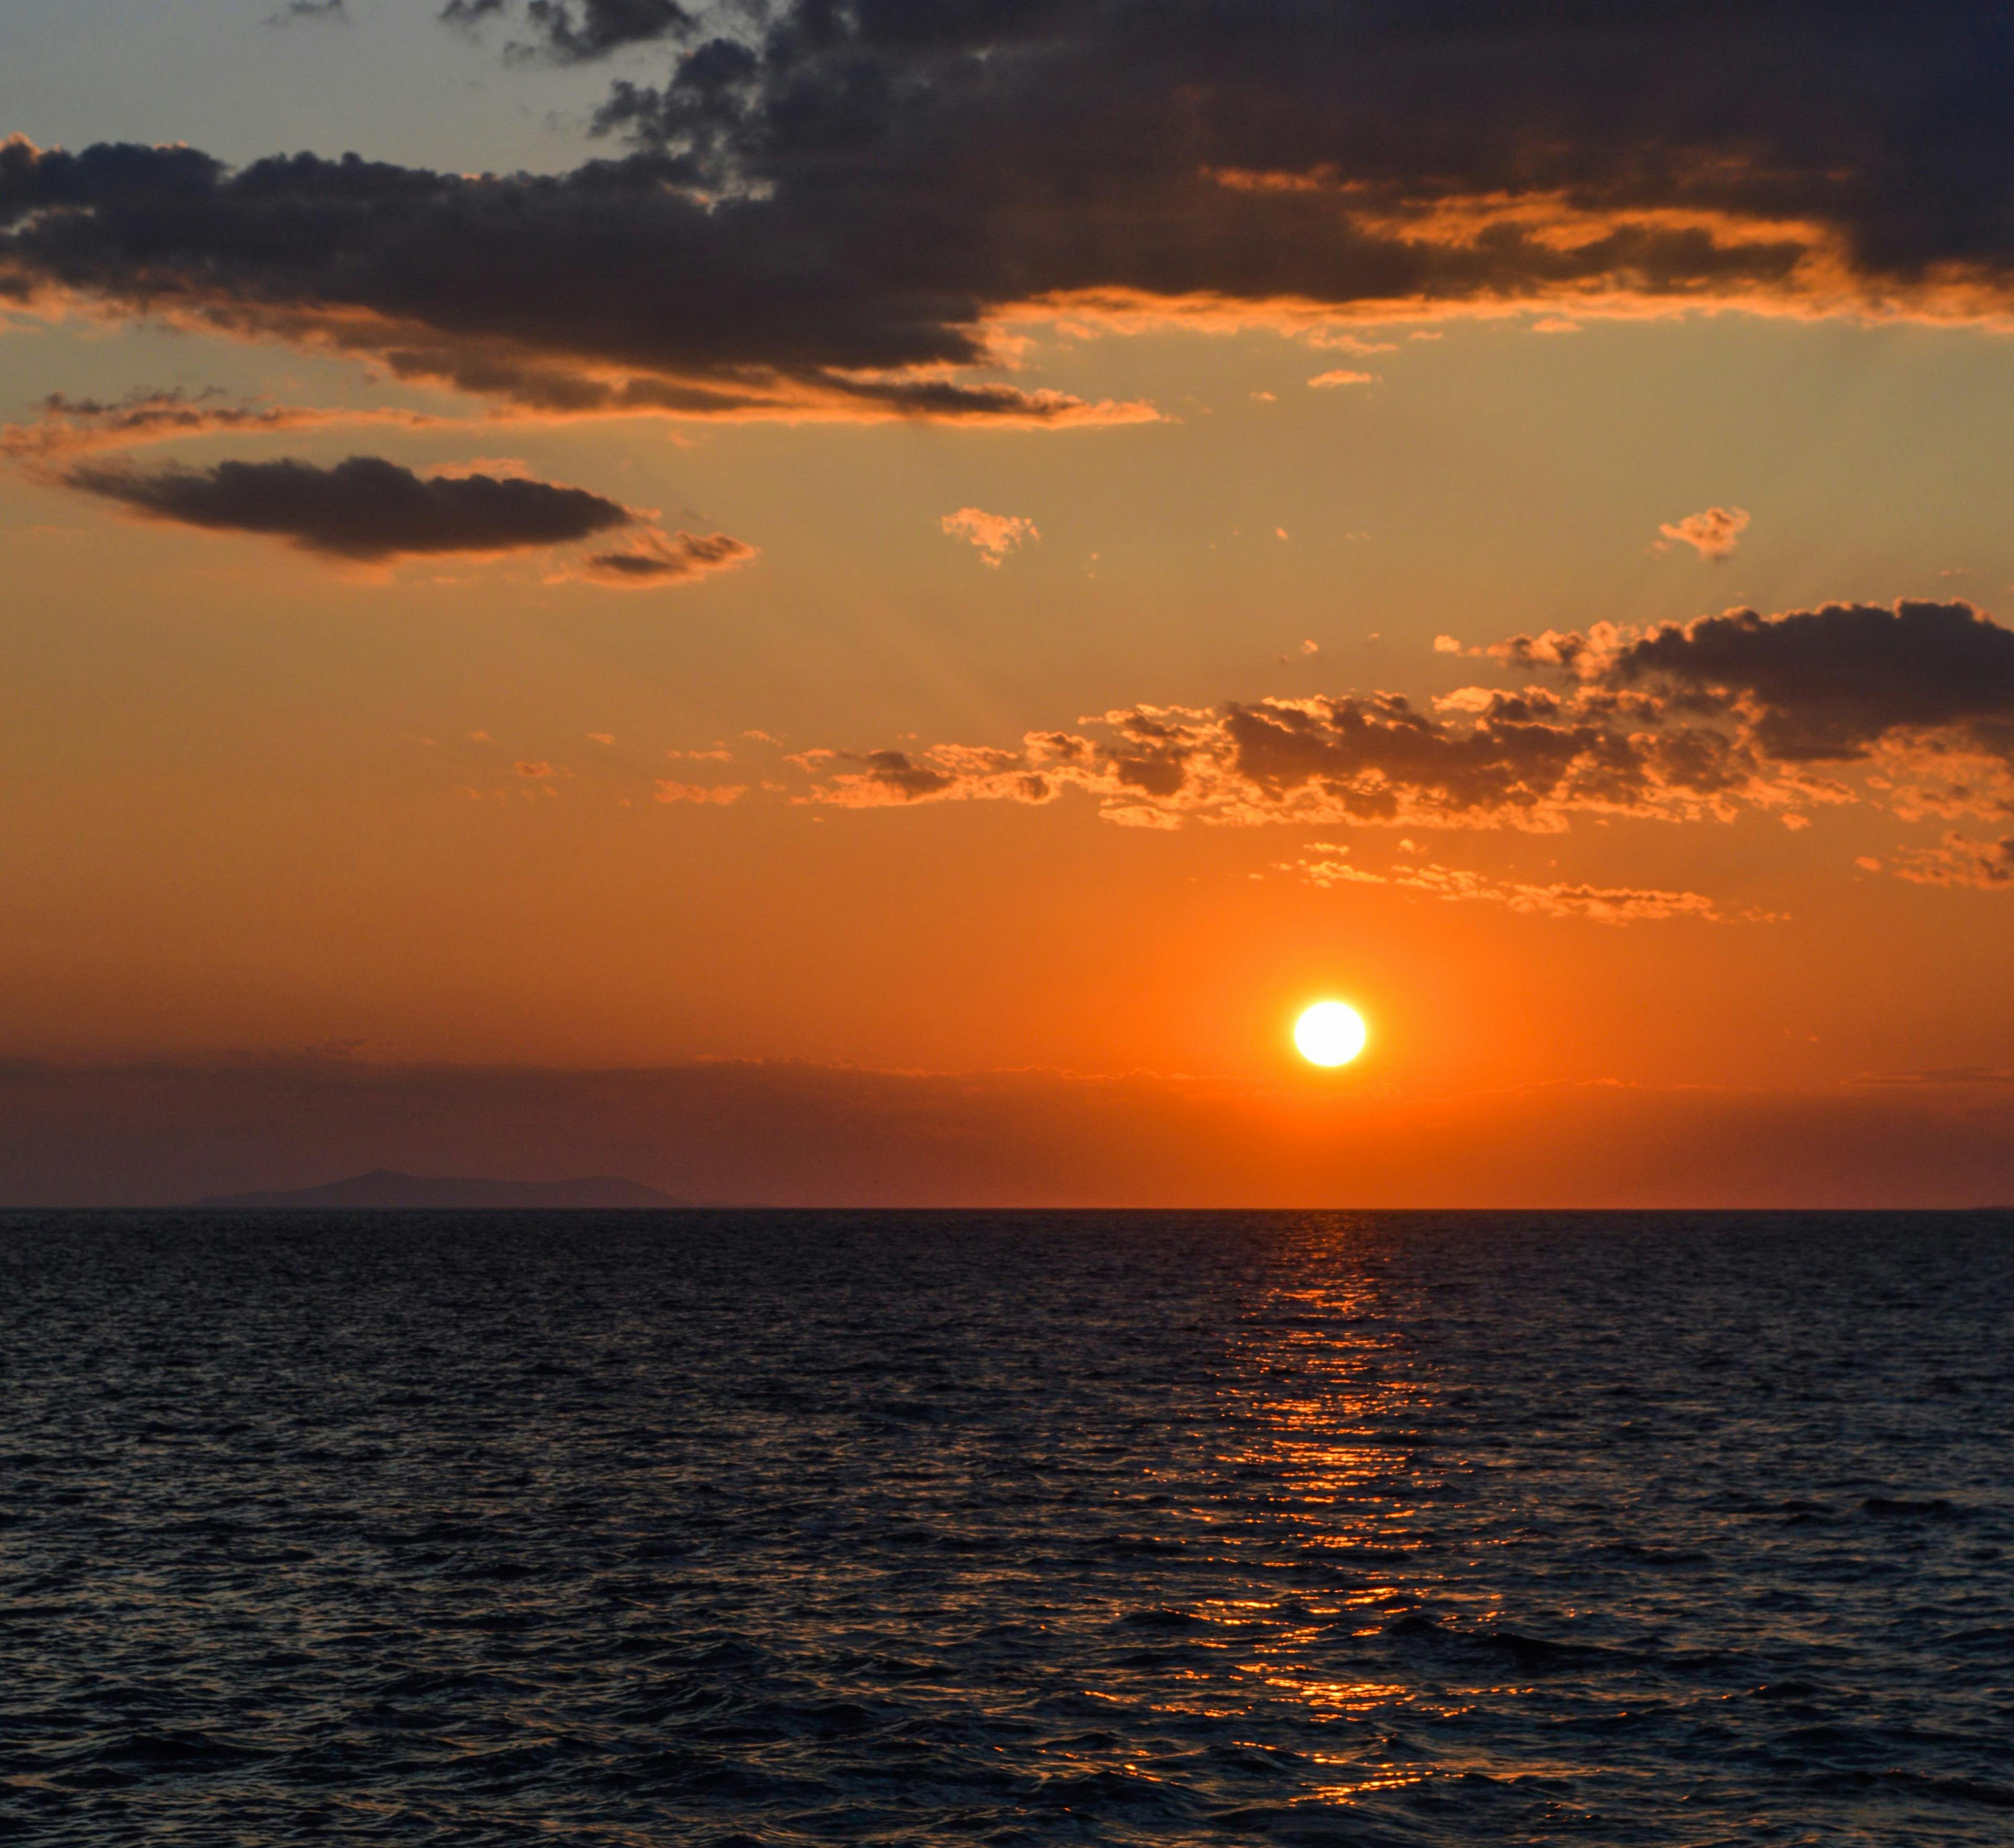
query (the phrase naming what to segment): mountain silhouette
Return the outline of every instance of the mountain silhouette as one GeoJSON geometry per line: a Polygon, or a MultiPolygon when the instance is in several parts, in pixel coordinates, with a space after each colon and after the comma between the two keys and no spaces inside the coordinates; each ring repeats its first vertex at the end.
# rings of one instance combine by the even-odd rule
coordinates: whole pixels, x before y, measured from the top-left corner
{"type": "Polygon", "coordinates": [[[217,1210],[321,1209],[356,1210],[582,1209],[646,1209],[672,1208],[688,1204],[655,1189],[622,1177],[601,1176],[548,1182],[414,1176],[390,1170],[378,1170],[317,1186],[289,1191],[260,1191],[206,1197],[193,1202],[197,1208],[217,1210]]]}

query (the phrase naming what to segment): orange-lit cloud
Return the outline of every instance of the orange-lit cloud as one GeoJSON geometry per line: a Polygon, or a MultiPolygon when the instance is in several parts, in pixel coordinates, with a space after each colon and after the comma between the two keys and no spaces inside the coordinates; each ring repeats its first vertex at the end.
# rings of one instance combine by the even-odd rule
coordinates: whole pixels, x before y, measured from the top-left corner
{"type": "MultiPolygon", "coordinates": [[[[1834,605],[1766,618],[1749,610],[1637,632],[1614,625],[1517,637],[1476,653],[1552,674],[1564,686],[1457,689],[1424,711],[1393,693],[1264,699],[1210,708],[1142,707],[1110,711],[1073,730],[1030,732],[1016,748],[945,745],[851,754],[822,750],[794,759],[813,779],[806,800],[851,808],[976,800],[1045,805],[1073,791],[1091,797],[1106,818],[1131,826],[1295,825],[1561,831],[1580,817],[1723,822],[1753,809],[1796,823],[1812,808],[1866,802],[1911,821],[1926,813],[2014,815],[2014,634],[1969,604],[1902,602],[1893,607],[1834,605]],[[1925,773],[1942,763],[1962,773],[1937,786],[1925,773]]],[[[1519,887],[1524,904],[1635,916],[1699,911],[1697,894],[1519,887]]],[[[1926,881],[1997,885],[1995,853],[1948,845],[1916,865],[1926,881]]],[[[1511,897],[1443,869],[1420,877],[1447,897],[1511,897]]]]}
{"type": "Polygon", "coordinates": [[[998,568],[1007,556],[1041,536],[1032,519],[1020,516],[995,514],[971,506],[943,517],[939,525],[944,533],[971,544],[981,553],[981,564],[998,568]]]}
{"type": "Polygon", "coordinates": [[[1174,827],[1189,820],[1237,826],[1292,824],[1560,831],[1578,814],[1675,820],[1730,817],[1742,805],[1779,806],[1825,798],[1815,785],[1764,765],[1737,736],[1708,725],[1654,727],[1648,712],[1589,710],[1534,688],[1522,695],[1486,695],[1487,709],[1433,714],[1393,694],[1265,699],[1214,708],[1144,707],[1109,711],[1075,732],[1033,732],[1014,750],[951,745],[808,761],[819,776],[812,800],[844,807],[874,807],[944,800],[1002,800],[1043,804],[1073,790],[1093,797],[1106,818],[1124,825],[1174,827]]]}
{"type": "Polygon", "coordinates": [[[1679,521],[1661,524],[1658,530],[1661,537],[1653,549],[1660,552],[1668,551],[1672,543],[1683,543],[1693,549],[1702,559],[1718,562],[1732,555],[1738,545],[1740,535],[1750,525],[1750,515],[1743,509],[1714,507],[1687,515],[1679,521]]]}
{"type": "Polygon", "coordinates": [[[656,780],[653,800],[659,804],[732,804],[746,793],[746,785],[711,786],[692,785],[666,779],[656,780]]]}
{"type": "Polygon", "coordinates": [[[1347,845],[1318,842],[1312,843],[1304,856],[1281,867],[1321,887],[1349,883],[1383,885],[1415,890],[1439,899],[1457,902],[1480,901],[1501,904],[1521,915],[1581,919],[1613,925],[1684,918],[1718,921],[1722,915],[1712,900],[1696,893],[1643,889],[1596,887],[1586,883],[1554,883],[1542,885],[1495,879],[1475,872],[1424,862],[1397,865],[1382,874],[1350,865],[1347,845]]]}
{"type": "Polygon", "coordinates": [[[1993,842],[1979,840],[1948,832],[1937,847],[1905,851],[1897,857],[1893,868],[1898,876],[1913,883],[1998,890],[2014,886],[2014,836],[1993,842]]]}

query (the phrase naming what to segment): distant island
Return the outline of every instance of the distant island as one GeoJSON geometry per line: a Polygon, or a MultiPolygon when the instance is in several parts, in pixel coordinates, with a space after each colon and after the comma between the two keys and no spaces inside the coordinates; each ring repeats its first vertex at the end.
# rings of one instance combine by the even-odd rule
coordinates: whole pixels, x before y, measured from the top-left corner
{"type": "Polygon", "coordinates": [[[644,1209],[676,1208],[693,1204],[624,1177],[601,1176],[550,1182],[526,1182],[489,1179],[418,1176],[389,1170],[378,1170],[318,1186],[290,1191],[262,1191],[205,1197],[192,1203],[196,1208],[216,1210],[328,1209],[360,1210],[644,1209]]]}

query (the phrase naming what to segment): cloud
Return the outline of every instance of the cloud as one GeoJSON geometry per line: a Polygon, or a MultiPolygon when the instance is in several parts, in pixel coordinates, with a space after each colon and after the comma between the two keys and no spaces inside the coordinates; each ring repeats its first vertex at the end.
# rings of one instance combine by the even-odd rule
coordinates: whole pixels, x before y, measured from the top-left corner
{"type": "Polygon", "coordinates": [[[564,574],[617,589],[648,589],[690,582],[709,573],[727,570],[753,560],[758,554],[755,547],[723,532],[701,536],[682,530],[673,535],[645,528],[630,546],[586,556],[564,574]]]}
{"type": "Polygon", "coordinates": [[[1324,389],[1378,382],[1379,375],[1367,371],[1336,369],[1310,378],[1307,382],[1311,388],[1324,389]]]}
{"type": "Polygon", "coordinates": [[[1473,0],[1404,6],[1295,0],[1004,0],[988,5],[787,0],[769,9],[655,0],[459,1],[450,20],[511,19],[545,56],[571,61],[661,45],[658,81],[615,82],[596,126],[622,152],[562,174],[459,175],[351,158],[274,157],[235,171],[193,148],[100,145],[71,153],[12,141],[0,155],[0,292],[53,312],[73,305],[370,356],[393,371],[557,414],[915,417],[1054,424],[1152,414],[1005,383],[1002,324],[1027,313],[1117,326],[1138,315],[1316,327],[1528,309],[1586,316],[1729,306],[1786,313],[1999,316],[2014,302],[2014,134],[1997,83],[2014,49],[2014,21],[1963,0],[1919,5],[1535,8],[1473,0]]]}
{"type": "Polygon", "coordinates": [[[59,392],[45,397],[34,421],[0,426],[0,457],[20,463],[47,464],[70,456],[217,434],[267,435],[342,424],[385,424],[408,428],[435,428],[449,420],[396,409],[326,410],[233,399],[218,387],[197,392],[141,389],[113,401],[70,398],[59,392]]]}
{"type": "MultiPolygon", "coordinates": [[[[1134,706],[1079,721],[1077,729],[1029,732],[1014,748],[945,744],[910,750],[806,753],[794,760],[811,779],[801,800],[855,808],[971,800],[1046,805],[1072,793],[1091,799],[1105,819],[1132,826],[1297,825],[1557,832],[1583,818],[1726,822],[1754,811],[1797,826],[1813,809],[1858,803],[1883,808],[1905,822],[1932,815],[2014,818],[2014,634],[1969,605],[1903,602],[1891,607],[1835,605],[1765,618],[1747,610],[1638,632],[1613,625],[1514,638],[1471,653],[1548,675],[1561,685],[1458,688],[1424,709],[1392,692],[1263,699],[1208,707],[1134,706]],[[1818,771],[1821,764],[1857,772],[1854,782],[1818,771]]],[[[1419,877],[1446,897],[1491,897],[1569,915],[1676,915],[1708,904],[1697,895],[1579,886],[1489,887],[1442,869],[1419,877]]],[[[2006,851],[1951,836],[1942,848],[1898,862],[1924,882],[2001,886],[2006,851]]]]}
{"type": "Polygon", "coordinates": [[[1129,826],[1176,826],[1188,820],[1238,826],[1294,823],[1559,831],[1579,814],[1673,820],[1730,816],[1745,804],[1779,804],[1814,799],[1806,790],[1772,776],[1738,739],[1705,725],[1641,729],[1534,688],[1521,694],[1480,693],[1481,704],[1429,714],[1396,693],[1267,699],[1210,708],[1141,707],[1109,711],[1077,732],[1031,732],[1014,750],[952,745],[809,761],[816,779],[809,800],[864,808],[934,800],[1001,800],[1044,804],[1073,790],[1093,797],[1107,818],[1129,826]]]}
{"type": "Polygon", "coordinates": [[[520,777],[540,780],[550,779],[555,773],[552,764],[542,761],[520,761],[513,764],[514,772],[520,777]]]}
{"type": "Polygon", "coordinates": [[[1088,403],[1068,394],[951,374],[992,357],[977,307],[959,309],[933,284],[916,300],[907,285],[883,285],[837,242],[844,227],[788,224],[760,202],[719,202],[681,183],[681,163],[662,153],[593,163],[566,176],[461,176],[304,155],[265,160],[237,172],[191,149],[100,145],[73,156],[16,138],[0,143],[0,299],[53,313],[76,306],[373,360],[399,378],[446,385],[539,414],[880,419],[905,416],[1036,426],[1136,421],[1156,414],[1144,404],[1088,403]]]}
{"type": "Polygon", "coordinates": [[[659,804],[732,804],[746,793],[746,786],[697,786],[665,779],[656,779],[653,800],[659,804]]]}
{"type": "Polygon", "coordinates": [[[1946,833],[1938,847],[1906,851],[1897,857],[1893,869],[1897,876],[1912,883],[1997,890],[2014,886],[2014,836],[1990,843],[1968,838],[1955,832],[1946,833]]]}
{"type": "Polygon", "coordinates": [[[1301,859],[1283,864],[1278,870],[1294,872],[1320,887],[1352,883],[1382,885],[1420,891],[1438,899],[1456,902],[1478,901],[1500,904],[1521,915],[1579,919],[1614,925],[1685,918],[1718,922],[1722,915],[1712,900],[1696,893],[1646,889],[1597,887],[1584,883],[1556,883],[1542,885],[1494,879],[1471,871],[1428,863],[1397,865],[1381,874],[1349,865],[1347,847],[1317,841],[1301,859]]]}
{"type": "MultiPolygon", "coordinates": [[[[690,37],[697,24],[694,16],[674,0],[529,0],[521,13],[536,37],[529,48],[564,63],[586,62],[633,45],[690,37]]],[[[518,11],[510,0],[446,0],[439,16],[444,23],[469,28],[518,11]]]]}
{"type": "Polygon", "coordinates": [[[1994,1087],[2014,1085],[2014,1067],[1970,1065],[1908,1071],[1863,1073],[1855,1082],[1863,1085],[1887,1087],[1994,1087]]]}
{"type": "Polygon", "coordinates": [[[942,518],[940,528],[948,535],[966,541],[982,553],[982,564],[998,568],[1005,557],[1028,543],[1039,540],[1040,534],[1033,521],[1025,517],[991,514],[976,507],[966,507],[942,518]]]}
{"type": "Polygon", "coordinates": [[[1127,291],[1166,300],[1436,306],[1546,301],[1581,313],[1623,299],[1876,305],[2001,285],[2009,236],[1995,202],[2011,161],[1990,77],[2010,29],[1953,0],[1898,16],[1874,7],[1824,8],[1812,0],[1744,11],[1703,5],[1585,10],[1461,4],[1313,6],[1289,0],[1170,8],[1154,0],[1034,0],[956,9],[901,0],[846,9],[798,0],[753,30],[711,10],[660,86],[615,85],[602,127],[682,156],[716,185],[818,193],[873,227],[926,223],[937,241],[928,254],[994,302],[1014,285],[1034,295],[1127,291]],[[1914,126],[1933,111],[1941,134],[1926,138],[1914,126]]]}
{"type": "Polygon", "coordinates": [[[382,458],[357,456],[328,468],[292,459],[267,462],[224,461],[207,468],[168,467],[143,473],[121,463],[78,464],[62,478],[71,487],[109,499],[150,518],[204,528],[278,535],[305,551],[372,563],[403,557],[455,553],[489,553],[569,543],[638,522],[630,509],[586,490],[519,478],[476,475],[425,477],[382,458]]]}
{"type": "Polygon", "coordinates": [[[1758,746],[1773,757],[1793,761],[1860,758],[1880,741],[1903,732],[1937,732],[1944,748],[1964,744],[2004,759],[2014,757],[2014,633],[1969,603],[1902,600],[1892,606],[1833,604],[1765,617],[1749,608],[1657,627],[1631,639],[1614,631],[1515,639],[1505,646],[1507,660],[1570,664],[1581,676],[1617,689],[1645,687],[1697,711],[1736,714],[1747,723],[1758,746]]]}
{"type": "Polygon", "coordinates": [[[1543,1085],[1452,1098],[1387,1095],[1381,1087],[1023,1072],[896,1073],[792,1062],[719,1062],[617,1070],[403,1065],[358,1058],[294,1057],[77,1066],[0,1062],[0,1205],[160,1205],[238,1188],[301,1186],[373,1169],[531,1179],[618,1173],[687,1198],[811,1205],[1519,1207],[1962,1206],[2014,1198],[2014,1101],[2005,1083],[1854,1085],[1804,1091],[1593,1083],[1543,1085]]]}
{"type": "Polygon", "coordinates": [[[1700,557],[1712,561],[1724,560],[1736,550],[1740,535],[1750,524],[1750,515],[1741,508],[1726,509],[1717,506],[1688,515],[1677,522],[1661,524],[1658,529],[1661,537],[1654,549],[1660,552],[1668,550],[1670,543],[1682,543],[1693,548],[1700,557]]]}
{"type": "Polygon", "coordinates": [[[756,549],[726,533],[666,535],[628,507],[586,490],[537,481],[521,459],[492,457],[439,465],[421,475],[378,457],[354,457],[329,469],[294,460],[222,462],[206,470],[174,467],[142,473],[119,457],[98,464],[70,464],[76,456],[217,433],[261,435],[358,421],[432,428],[446,420],[399,411],[328,411],[239,402],[213,389],[199,393],[142,391],[110,403],[50,396],[34,422],[0,428],[0,455],[40,478],[113,500],[147,516],[215,530],[245,531],[283,537],[304,550],[367,562],[430,553],[488,553],[572,543],[619,528],[634,535],[627,545],[576,559],[555,577],[638,590],[683,582],[753,560],[756,549]]]}

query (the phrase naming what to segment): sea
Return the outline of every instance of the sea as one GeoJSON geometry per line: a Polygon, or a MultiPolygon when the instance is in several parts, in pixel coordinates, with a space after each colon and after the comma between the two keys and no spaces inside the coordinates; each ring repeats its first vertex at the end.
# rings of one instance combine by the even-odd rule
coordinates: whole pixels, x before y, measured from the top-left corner
{"type": "Polygon", "coordinates": [[[0,1835],[32,1844],[2014,1844],[2014,1214],[748,1212],[620,1214],[14,1213],[0,1219],[0,1835]]]}

